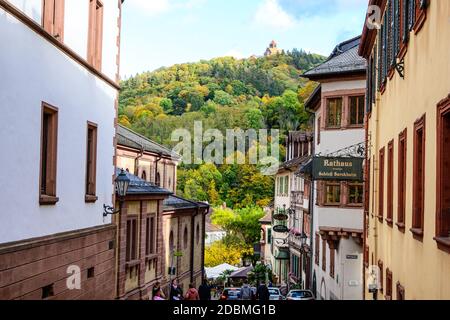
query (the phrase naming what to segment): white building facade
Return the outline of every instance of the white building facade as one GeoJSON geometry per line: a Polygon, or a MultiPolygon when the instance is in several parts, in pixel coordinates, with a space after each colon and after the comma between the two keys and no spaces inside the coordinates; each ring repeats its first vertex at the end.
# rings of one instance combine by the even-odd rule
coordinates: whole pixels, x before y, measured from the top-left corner
{"type": "MultiPolygon", "coordinates": [[[[362,245],[363,231],[363,182],[343,181],[314,181],[313,200],[313,233],[311,237],[313,244],[313,269],[312,288],[318,299],[335,300],[358,300],[363,298],[363,249],[362,245]]],[[[315,156],[327,156],[339,154],[365,141],[364,120],[365,86],[365,61],[356,54],[360,38],[358,37],[339,44],[326,62],[319,66],[305,73],[305,77],[321,83],[307,102],[307,107],[315,113],[315,138],[314,146],[315,156]]]]}
{"type": "Polygon", "coordinates": [[[6,269],[0,262],[0,274],[23,266],[66,254],[67,258],[64,263],[48,263],[45,268],[40,264],[31,275],[16,272],[15,282],[21,283],[23,288],[30,280],[33,284],[26,289],[12,288],[8,282],[0,282],[0,298],[112,298],[114,285],[114,254],[115,232],[110,217],[103,218],[103,204],[112,205],[114,189],[115,145],[119,85],[120,29],[122,1],[116,0],[0,0],[0,41],[3,45],[0,51],[0,103],[5,120],[0,127],[0,148],[3,153],[0,180],[6,187],[0,196],[3,205],[0,228],[0,261],[8,261],[6,269]],[[83,281],[96,281],[97,285],[75,292],[64,287],[60,273],[66,269],[68,262],[80,265],[83,281]],[[20,251],[29,258],[17,262],[11,255],[20,251]],[[45,271],[50,275],[45,281],[42,275],[45,271]],[[71,250],[78,250],[76,254],[71,255],[71,250]]]}

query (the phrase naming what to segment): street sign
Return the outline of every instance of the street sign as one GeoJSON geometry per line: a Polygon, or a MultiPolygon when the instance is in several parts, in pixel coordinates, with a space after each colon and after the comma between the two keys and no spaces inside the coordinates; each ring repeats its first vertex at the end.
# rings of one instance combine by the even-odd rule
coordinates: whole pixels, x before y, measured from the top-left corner
{"type": "Polygon", "coordinates": [[[348,255],[347,254],[346,259],[351,260],[357,260],[358,259],[358,255],[348,255]]]}
{"type": "Polygon", "coordinates": [[[356,158],[334,157],[314,157],[313,160],[312,176],[313,180],[320,180],[343,181],[363,181],[363,158],[356,158]]]}

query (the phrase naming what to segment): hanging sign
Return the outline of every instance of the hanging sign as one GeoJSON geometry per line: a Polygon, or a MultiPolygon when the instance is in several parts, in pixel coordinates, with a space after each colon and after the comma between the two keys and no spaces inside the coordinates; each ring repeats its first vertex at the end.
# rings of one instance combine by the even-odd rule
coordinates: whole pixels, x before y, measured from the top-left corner
{"type": "Polygon", "coordinates": [[[312,176],[313,180],[321,180],[344,181],[363,181],[363,158],[355,158],[333,157],[313,157],[312,176]]]}

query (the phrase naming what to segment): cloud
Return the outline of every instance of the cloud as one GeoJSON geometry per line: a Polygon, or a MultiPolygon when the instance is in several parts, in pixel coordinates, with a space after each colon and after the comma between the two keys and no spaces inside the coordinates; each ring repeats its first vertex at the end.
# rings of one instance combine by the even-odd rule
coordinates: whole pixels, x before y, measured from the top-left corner
{"type": "Polygon", "coordinates": [[[273,28],[288,29],[296,25],[296,20],[283,9],[278,0],[264,0],[262,4],[257,8],[254,18],[254,22],[259,25],[268,27],[273,28]]]}
{"type": "Polygon", "coordinates": [[[246,57],[243,53],[236,49],[233,49],[229,51],[223,56],[226,57],[233,57],[238,60],[246,58],[246,57]]]}
{"type": "Polygon", "coordinates": [[[165,13],[171,10],[178,9],[192,9],[204,4],[208,1],[206,0],[130,0],[128,5],[140,10],[142,10],[147,14],[153,16],[165,13]]]}

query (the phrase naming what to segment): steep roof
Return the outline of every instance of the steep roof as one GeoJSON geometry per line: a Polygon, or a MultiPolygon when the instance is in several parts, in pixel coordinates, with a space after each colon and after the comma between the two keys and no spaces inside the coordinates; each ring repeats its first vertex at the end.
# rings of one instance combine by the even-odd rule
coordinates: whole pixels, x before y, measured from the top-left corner
{"type": "Polygon", "coordinates": [[[365,73],[366,69],[366,60],[358,55],[359,44],[362,36],[359,36],[343,42],[337,45],[329,57],[325,62],[306,72],[301,76],[312,80],[322,78],[329,76],[353,73],[365,73]]]}
{"type": "Polygon", "coordinates": [[[272,222],[272,213],[270,212],[268,212],[264,217],[259,220],[260,223],[263,224],[271,224],[272,222]]]}
{"type": "Polygon", "coordinates": [[[173,211],[183,209],[194,209],[202,207],[206,208],[208,205],[204,203],[191,201],[177,196],[172,194],[168,198],[164,200],[163,205],[164,211],[173,211]]]}
{"type": "MultiPolygon", "coordinates": [[[[127,191],[127,195],[149,195],[153,194],[162,195],[168,195],[172,194],[172,192],[163,188],[159,187],[136,176],[130,173],[125,171],[125,173],[130,181],[130,183],[127,191]]],[[[121,173],[121,169],[116,168],[116,175],[119,175],[121,173]]]]}
{"type": "Polygon", "coordinates": [[[132,148],[141,150],[142,149],[147,152],[152,153],[158,154],[167,157],[169,157],[175,160],[179,160],[180,156],[168,148],[157,143],[119,124],[117,131],[118,144],[124,146],[132,148]]]}

